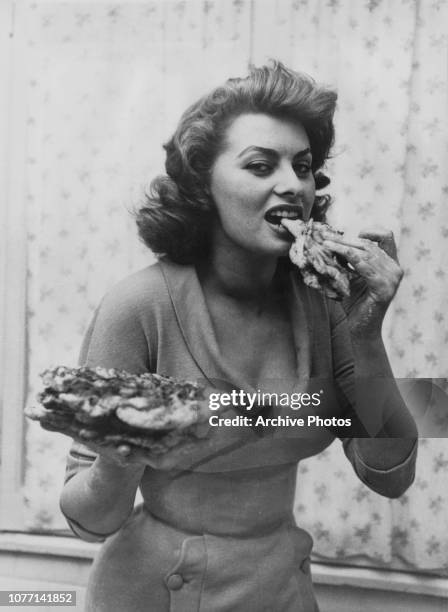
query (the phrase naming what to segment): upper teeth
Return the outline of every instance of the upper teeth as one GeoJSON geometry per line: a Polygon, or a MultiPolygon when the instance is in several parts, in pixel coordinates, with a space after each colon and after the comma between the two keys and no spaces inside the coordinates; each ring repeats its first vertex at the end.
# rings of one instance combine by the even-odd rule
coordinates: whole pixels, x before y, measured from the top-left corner
{"type": "Polygon", "coordinates": [[[271,212],[272,215],[287,218],[296,218],[298,217],[298,213],[293,211],[280,210],[276,210],[271,212]]]}

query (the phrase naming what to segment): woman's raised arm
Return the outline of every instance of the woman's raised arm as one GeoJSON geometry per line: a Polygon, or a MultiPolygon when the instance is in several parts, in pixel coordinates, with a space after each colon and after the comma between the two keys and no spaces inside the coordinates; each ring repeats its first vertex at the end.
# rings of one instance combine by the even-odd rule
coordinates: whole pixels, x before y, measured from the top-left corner
{"type": "Polygon", "coordinates": [[[341,308],[333,305],[333,312],[340,311],[333,324],[332,339],[336,377],[340,388],[355,412],[364,429],[371,437],[362,437],[344,441],[344,450],[361,480],[378,493],[393,498],[402,495],[414,480],[417,449],[417,427],[397,387],[381,336],[382,321],[388,306],[398,287],[402,274],[397,262],[395,246],[391,232],[365,232],[361,237],[370,238],[358,249],[339,243],[331,242],[331,248],[346,258],[361,275],[353,284],[351,299],[341,308]]]}

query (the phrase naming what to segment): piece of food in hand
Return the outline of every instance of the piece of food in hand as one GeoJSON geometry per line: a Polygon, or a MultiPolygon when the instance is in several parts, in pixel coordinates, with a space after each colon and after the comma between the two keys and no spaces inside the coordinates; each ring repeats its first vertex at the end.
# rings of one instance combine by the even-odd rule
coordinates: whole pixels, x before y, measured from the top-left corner
{"type": "Polygon", "coordinates": [[[290,249],[289,254],[290,259],[300,270],[304,283],[308,286],[321,291],[329,298],[340,300],[350,295],[350,282],[351,270],[334,253],[323,244],[325,238],[336,236],[340,237],[343,233],[332,228],[327,224],[310,220],[306,222],[299,220],[282,219],[282,223],[291,233],[295,239],[290,249]]]}
{"type": "Polygon", "coordinates": [[[64,433],[81,442],[117,447],[125,444],[136,450],[153,454],[161,454],[182,443],[203,437],[204,433],[201,424],[207,421],[207,414],[199,404],[205,400],[204,388],[197,383],[177,381],[173,378],[150,373],[134,375],[121,370],[88,367],[74,368],[60,366],[42,372],[43,389],[38,395],[38,405],[26,409],[25,413],[29,418],[39,421],[44,429],[64,433]]]}

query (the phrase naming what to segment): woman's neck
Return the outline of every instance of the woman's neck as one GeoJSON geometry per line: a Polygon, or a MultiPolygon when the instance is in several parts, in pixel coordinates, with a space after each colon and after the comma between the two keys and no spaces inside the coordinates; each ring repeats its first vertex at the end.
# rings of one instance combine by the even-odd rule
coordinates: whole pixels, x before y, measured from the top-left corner
{"type": "Polygon", "coordinates": [[[231,297],[242,300],[255,301],[262,298],[266,299],[266,294],[272,287],[277,264],[277,257],[252,254],[228,241],[219,239],[214,241],[208,260],[199,266],[199,271],[202,281],[208,288],[231,297]]]}

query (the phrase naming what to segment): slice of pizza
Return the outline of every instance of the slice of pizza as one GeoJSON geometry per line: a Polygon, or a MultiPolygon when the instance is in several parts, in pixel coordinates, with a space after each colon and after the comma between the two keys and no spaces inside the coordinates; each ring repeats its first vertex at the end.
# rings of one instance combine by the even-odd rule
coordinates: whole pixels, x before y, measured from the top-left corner
{"type": "Polygon", "coordinates": [[[331,228],[328,224],[314,221],[312,219],[308,221],[283,219],[282,223],[291,233],[295,239],[290,249],[289,254],[290,259],[299,269],[305,284],[324,293],[329,298],[340,300],[350,295],[350,282],[351,272],[348,266],[329,249],[324,246],[323,231],[328,235],[340,236],[344,233],[331,228]]]}
{"type": "Polygon", "coordinates": [[[96,444],[115,446],[126,444],[134,448],[153,454],[163,453],[183,442],[203,437],[203,429],[199,426],[207,421],[207,413],[200,404],[205,400],[204,387],[192,382],[181,382],[169,377],[148,373],[134,375],[121,370],[88,367],[74,368],[61,366],[44,371],[41,375],[44,389],[38,394],[38,404],[24,411],[30,419],[39,421],[44,429],[64,433],[81,442],[92,441],[96,444]]]}

